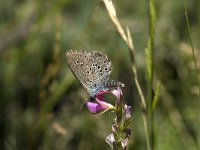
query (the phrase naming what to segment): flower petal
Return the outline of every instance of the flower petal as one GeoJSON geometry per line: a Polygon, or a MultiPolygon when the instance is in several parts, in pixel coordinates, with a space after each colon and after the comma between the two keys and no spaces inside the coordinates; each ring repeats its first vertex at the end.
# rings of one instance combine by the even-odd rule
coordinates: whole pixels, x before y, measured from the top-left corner
{"type": "Polygon", "coordinates": [[[105,106],[100,105],[100,104],[88,101],[89,102],[86,102],[87,107],[90,112],[94,114],[96,114],[104,111],[107,110],[107,107],[105,106]]]}
{"type": "Polygon", "coordinates": [[[109,103],[105,102],[104,97],[103,99],[103,95],[109,93],[108,91],[100,91],[96,96],[95,98],[96,102],[102,106],[107,108],[107,110],[113,110],[116,108],[114,106],[109,103]]]}

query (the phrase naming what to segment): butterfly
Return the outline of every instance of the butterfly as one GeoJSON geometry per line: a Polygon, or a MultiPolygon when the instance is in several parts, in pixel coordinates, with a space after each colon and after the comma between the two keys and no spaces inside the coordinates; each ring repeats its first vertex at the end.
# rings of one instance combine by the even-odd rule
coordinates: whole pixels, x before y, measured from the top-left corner
{"type": "Polygon", "coordinates": [[[90,97],[91,98],[95,98],[95,95],[101,91],[105,90],[109,90],[118,86],[123,87],[124,85],[123,83],[111,80],[112,81],[109,81],[110,75],[112,71],[112,63],[110,59],[109,59],[107,55],[99,51],[92,51],[88,52],[80,50],[68,50],[66,54],[67,60],[68,66],[69,64],[70,69],[74,75],[83,87],[88,93],[90,97]]]}

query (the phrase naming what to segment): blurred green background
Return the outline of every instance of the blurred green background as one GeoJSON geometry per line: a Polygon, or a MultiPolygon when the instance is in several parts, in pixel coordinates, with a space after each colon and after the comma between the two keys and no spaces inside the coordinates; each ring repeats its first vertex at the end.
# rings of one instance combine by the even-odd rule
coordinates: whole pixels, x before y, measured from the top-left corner
{"type": "MultiPolygon", "coordinates": [[[[38,150],[95,149],[100,150],[109,148],[105,141],[105,137],[111,132],[111,125],[115,115],[111,113],[106,113],[102,115],[91,115],[82,103],[87,98],[87,94],[74,77],[67,65],[66,61],[65,52],[70,49],[93,50],[98,50],[107,54],[112,61],[113,65],[113,71],[110,79],[118,80],[124,83],[125,87],[123,90],[124,98],[128,104],[132,106],[132,114],[133,120],[131,126],[133,134],[133,140],[130,149],[142,150],[146,149],[146,145],[142,114],[139,103],[139,97],[133,81],[133,76],[131,71],[130,58],[126,45],[116,32],[102,1],[86,0],[75,1],[71,0],[51,0],[47,1],[31,0],[0,0],[0,96],[0,150],[9,150],[18,149],[23,150],[40,149],[38,150]]],[[[197,150],[197,144],[198,134],[199,103],[198,90],[189,39],[184,12],[183,2],[178,0],[169,1],[165,0],[155,0],[156,14],[156,29],[155,44],[153,50],[153,61],[155,72],[155,84],[159,79],[162,85],[160,97],[155,113],[155,149],[162,150],[169,150],[173,149],[180,150],[197,150]]],[[[142,88],[146,96],[145,53],[145,48],[147,44],[148,34],[148,1],[130,0],[120,1],[114,0],[115,5],[119,19],[124,28],[128,26],[131,32],[135,48],[135,54],[139,77],[142,88]]],[[[200,66],[200,49],[200,1],[190,0],[186,5],[190,23],[193,42],[197,59],[198,66],[200,66]]]]}

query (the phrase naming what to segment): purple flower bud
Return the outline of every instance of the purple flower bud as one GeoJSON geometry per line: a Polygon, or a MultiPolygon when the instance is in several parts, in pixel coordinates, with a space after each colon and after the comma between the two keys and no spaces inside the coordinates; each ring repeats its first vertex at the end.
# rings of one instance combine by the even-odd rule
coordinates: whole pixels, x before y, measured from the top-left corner
{"type": "Polygon", "coordinates": [[[127,139],[125,139],[121,141],[121,143],[123,150],[127,149],[128,143],[129,145],[129,140],[127,139]]]}
{"type": "Polygon", "coordinates": [[[125,107],[125,119],[127,119],[131,118],[131,106],[129,106],[125,104],[124,109],[125,107]]]}
{"type": "Polygon", "coordinates": [[[111,92],[115,97],[116,95],[117,100],[119,101],[122,94],[121,88],[120,87],[116,87],[118,88],[111,91],[111,92]]]}
{"type": "Polygon", "coordinates": [[[113,133],[112,133],[108,135],[105,140],[106,140],[106,141],[111,147],[113,150],[113,142],[115,141],[113,133]]]}
{"type": "Polygon", "coordinates": [[[130,138],[131,134],[131,129],[129,128],[127,128],[124,130],[125,134],[125,138],[130,138]]]}
{"type": "Polygon", "coordinates": [[[113,122],[112,125],[112,131],[116,133],[117,131],[117,126],[116,122],[113,122]]]}

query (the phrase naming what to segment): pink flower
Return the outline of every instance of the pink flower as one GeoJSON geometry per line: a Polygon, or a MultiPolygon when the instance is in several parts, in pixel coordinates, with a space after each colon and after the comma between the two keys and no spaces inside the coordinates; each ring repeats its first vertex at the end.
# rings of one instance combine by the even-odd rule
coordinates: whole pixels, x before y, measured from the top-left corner
{"type": "Polygon", "coordinates": [[[115,110],[115,107],[109,103],[106,102],[103,97],[105,94],[110,93],[107,91],[100,91],[100,92],[96,94],[95,98],[95,102],[87,101],[86,104],[89,111],[94,114],[101,113],[102,111],[102,113],[107,111],[110,110],[115,110]]]}
{"type": "Polygon", "coordinates": [[[113,88],[108,90],[100,91],[100,92],[96,94],[95,99],[94,97],[95,101],[94,102],[88,101],[86,103],[88,109],[91,113],[96,114],[105,112],[109,110],[115,110],[115,107],[111,104],[105,101],[103,97],[106,94],[110,92],[111,93],[116,97],[118,103],[119,102],[121,101],[122,92],[120,87],[115,87],[117,88],[113,88]]]}

